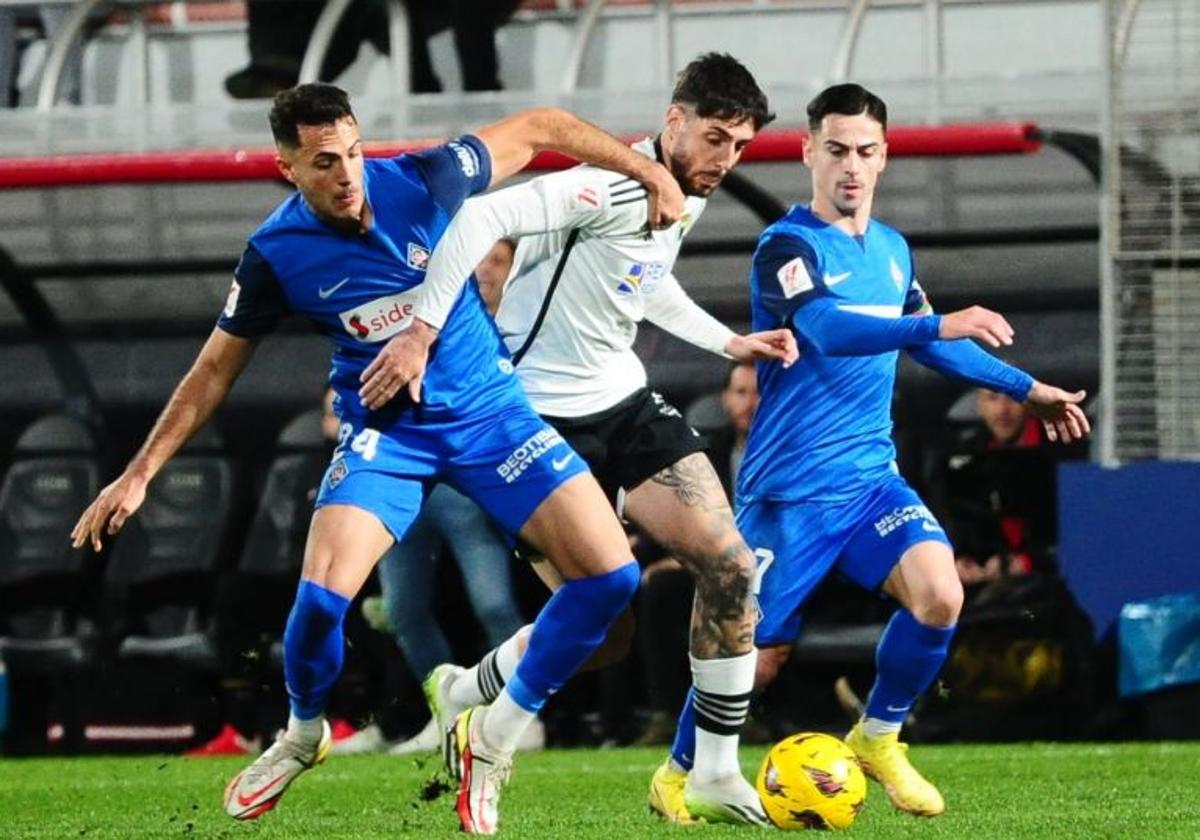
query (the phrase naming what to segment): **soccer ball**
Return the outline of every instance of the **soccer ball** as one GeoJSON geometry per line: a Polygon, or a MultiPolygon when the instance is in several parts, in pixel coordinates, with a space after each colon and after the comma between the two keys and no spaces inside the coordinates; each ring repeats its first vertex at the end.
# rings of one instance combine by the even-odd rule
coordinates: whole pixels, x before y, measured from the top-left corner
{"type": "Polygon", "coordinates": [[[866,780],[854,754],[846,744],[832,736],[816,733],[801,733],[788,737],[774,745],[765,757],[758,774],[756,786],[765,811],[775,825],[783,830],[848,828],[865,805],[866,780]]]}

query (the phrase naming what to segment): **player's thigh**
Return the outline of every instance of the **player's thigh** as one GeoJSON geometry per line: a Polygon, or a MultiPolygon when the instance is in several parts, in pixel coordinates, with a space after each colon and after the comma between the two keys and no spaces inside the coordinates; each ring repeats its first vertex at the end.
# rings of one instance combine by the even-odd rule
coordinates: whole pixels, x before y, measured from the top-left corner
{"type": "Polygon", "coordinates": [[[843,536],[826,528],[824,508],[819,504],[772,501],[747,504],[737,512],[736,524],[758,563],[751,587],[759,603],[760,618],[755,633],[755,643],[760,647],[793,642],[800,634],[802,607],[812,592],[832,568],[843,546],[843,536]]]}
{"type": "Polygon", "coordinates": [[[600,486],[589,473],[581,473],[556,488],[533,513],[521,530],[520,536],[547,558],[564,580],[568,580],[610,572],[630,561],[631,553],[625,534],[600,486]]]}
{"type": "Polygon", "coordinates": [[[553,563],[563,578],[570,579],[609,572],[628,561],[631,555],[623,531],[611,507],[582,458],[566,443],[561,434],[536,414],[525,402],[504,407],[480,418],[476,436],[451,461],[446,480],[475,500],[514,541],[518,536],[553,563]]]}
{"type": "Polygon", "coordinates": [[[861,505],[854,533],[838,563],[839,570],[868,590],[884,590],[923,621],[923,617],[951,612],[956,616],[961,602],[961,588],[954,565],[952,549],[943,528],[919,497],[898,475],[881,483],[861,505]]]}
{"type": "Polygon", "coordinates": [[[751,570],[751,560],[742,548],[743,541],[735,525],[729,503],[715,470],[706,454],[694,452],[662,469],[627,493],[624,514],[653,540],[696,573],[697,566],[745,564],[747,573],[751,570]]]}
{"type": "Polygon", "coordinates": [[[355,596],[380,557],[393,543],[392,535],[375,514],[356,506],[340,504],[328,504],[316,510],[311,523],[306,546],[301,577],[350,598],[355,596]]]}
{"type": "Polygon", "coordinates": [[[414,458],[414,448],[394,436],[382,434],[372,429],[355,429],[351,423],[343,423],[340,442],[319,489],[306,546],[302,575],[307,579],[351,597],[356,594],[379,558],[395,540],[402,539],[419,513],[423,501],[425,476],[433,472],[430,464],[414,458]]]}

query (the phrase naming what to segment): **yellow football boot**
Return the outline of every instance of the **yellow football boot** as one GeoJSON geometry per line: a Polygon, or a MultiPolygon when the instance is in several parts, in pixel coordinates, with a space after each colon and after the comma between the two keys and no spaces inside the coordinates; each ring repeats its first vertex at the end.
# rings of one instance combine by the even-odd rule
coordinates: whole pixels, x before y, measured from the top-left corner
{"type": "Polygon", "coordinates": [[[691,825],[699,823],[690,814],[685,804],[685,789],[688,776],[687,772],[675,766],[669,756],[655,772],[650,782],[648,802],[649,809],[667,822],[684,825],[691,825]]]}
{"type": "Polygon", "coordinates": [[[880,783],[894,806],[900,810],[919,816],[935,816],[943,813],[946,806],[941,793],[912,766],[907,757],[907,745],[898,741],[898,732],[876,738],[868,738],[863,729],[863,723],[861,719],[846,736],[845,742],[857,756],[865,773],[880,783]]]}

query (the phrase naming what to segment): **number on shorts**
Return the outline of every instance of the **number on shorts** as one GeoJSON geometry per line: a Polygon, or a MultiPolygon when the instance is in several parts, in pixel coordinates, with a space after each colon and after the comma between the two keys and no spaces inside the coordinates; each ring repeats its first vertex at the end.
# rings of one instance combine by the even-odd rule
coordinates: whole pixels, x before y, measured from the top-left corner
{"type": "Polygon", "coordinates": [[[753,553],[757,559],[757,566],[752,581],[751,593],[756,596],[760,593],[762,582],[768,570],[775,560],[775,556],[774,552],[766,548],[756,548],[753,553]]]}
{"type": "Polygon", "coordinates": [[[377,452],[377,448],[380,435],[378,430],[369,428],[365,428],[354,438],[351,444],[351,449],[362,456],[363,460],[368,462],[373,460],[377,452]]]}

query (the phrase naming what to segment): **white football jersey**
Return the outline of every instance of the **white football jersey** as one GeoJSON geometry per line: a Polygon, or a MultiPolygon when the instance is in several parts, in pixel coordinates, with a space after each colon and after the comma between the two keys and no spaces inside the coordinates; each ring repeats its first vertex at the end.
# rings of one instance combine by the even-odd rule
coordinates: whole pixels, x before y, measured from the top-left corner
{"type": "MultiPolygon", "coordinates": [[[[647,223],[646,192],[638,182],[607,170],[583,166],[533,179],[546,212],[546,233],[522,236],[495,320],[510,351],[515,354],[524,349],[515,368],[533,406],[541,414],[554,417],[576,417],[604,411],[647,384],[646,371],[633,350],[638,322],[644,318],[695,344],[720,354],[732,333],[701,310],[685,294],[672,272],[683,238],[706,206],[705,198],[687,197],[683,218],[665,230],[651,231],[647,223]],[[553,292],[550,287],[573,229],[578,231],[553,292]],[[544,307],[545,313],[531,343],[528,339],[544,307]]],[[[649,157],[655,156],[654,142],[647,138],[633,147],[649,157]]]]}

